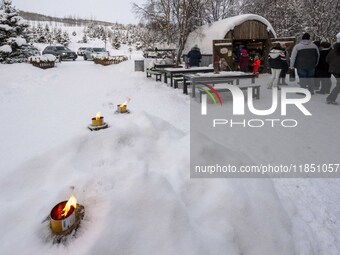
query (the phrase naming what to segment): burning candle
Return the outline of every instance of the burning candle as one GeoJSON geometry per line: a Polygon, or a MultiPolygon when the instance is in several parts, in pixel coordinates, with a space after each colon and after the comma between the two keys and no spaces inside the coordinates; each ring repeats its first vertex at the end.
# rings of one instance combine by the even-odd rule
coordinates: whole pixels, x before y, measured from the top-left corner
{"type": "Polygon", "coordinates": [[[119,105],[118,106],[118,112],[122,113],[126,113],[127,111],[127,105],[121,104],[119,105]]]}
{"type": "Polygon", "coordinates": [[[72,228],[76,220],[75,210],[77,206],[77,202],[76,198],[72,195],[68,201],[64,201],[56,205],[52,210],[50,214],[50,225],[53,233],[57,234],[61,234],[68,230],[72,228]]]}
{"type": "Polygon", "coordinates": [[[118,112],[122,113],[126,113],[127,111],[127,105],[131,100],[131,99],[129,96],[126,101],[124,103],[117,106],[118,108],[118,112]]]}
{"type": "Polygon", "coordinates": [[[103,121],[104,117],[100,116],[101,114],[99,111],[96,115],[96,117],[92,118],[92,126],[101,126],[103,125],[103,121]]]}

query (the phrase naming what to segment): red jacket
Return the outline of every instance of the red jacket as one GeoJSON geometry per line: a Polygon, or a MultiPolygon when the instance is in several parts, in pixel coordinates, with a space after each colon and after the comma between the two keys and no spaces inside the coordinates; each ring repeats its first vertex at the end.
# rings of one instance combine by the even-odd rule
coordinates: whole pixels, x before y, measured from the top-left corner
{"type": "Polygon", "coordinates": [[[253,65],[253,73],[257,73],[261,64],[261,62],[258,58],[257,60],[254,60],[253,65]]]}

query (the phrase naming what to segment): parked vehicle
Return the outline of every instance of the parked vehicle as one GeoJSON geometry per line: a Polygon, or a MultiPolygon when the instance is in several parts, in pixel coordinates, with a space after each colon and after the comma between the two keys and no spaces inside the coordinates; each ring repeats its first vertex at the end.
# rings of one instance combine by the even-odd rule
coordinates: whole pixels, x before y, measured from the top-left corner
{"type": "Polygon", "coordinates": [[[80,47],[77,52],[78,56],[83,56],[84,55],[84,51],[85,51],[87,47],[80,47]]]}
{"type": "Polygon", "coordinates": [[[108,57],[109,56],[109,52],[104,48],[95,48],[89,47],[91,48],[86,48],[85,52],[84,50],[84,56],[83,54],[84,60],[93,60],[94,57],[99,56],[104,56],[108,57]]]}
{"type": "Polygon", "coordinates": [[[51,54],[57,56],[55,57],[59,57],[60,61],[62,60],[69,59],[76,60],[77,56],[77,54],[73,51],[67,48],[68,47],[60,46],[47,46],[43,51],[42,53],[45,54],[51,54]]]}

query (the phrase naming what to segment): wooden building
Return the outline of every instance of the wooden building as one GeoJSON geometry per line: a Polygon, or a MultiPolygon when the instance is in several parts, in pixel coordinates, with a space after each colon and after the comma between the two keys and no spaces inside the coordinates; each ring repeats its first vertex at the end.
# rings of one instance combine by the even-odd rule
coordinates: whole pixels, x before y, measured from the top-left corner
{"type": "MultiPolygon", "coordinates": [[[[282,43],[286,44],[289,53],[295,44],[295,38],[277,38],[274,30],[270,23],[264,18],[260,16],[252,14],[245,14],[221,20],[211,24],[202,26],[189,35],[185,49],[185,52],[189,50],[193,45],[197,44],[200,48],[202,54],[208,55],[212,55],[212,62],[216,62],[222,59],[225,59],[227,63],[227,70],[238,70],[239,67],[238,62],[240,54],[242,49],[246,49],[250,56],[251,63],[255,56],[258,55],[261,60],[261,71],[268,71],[268,55],[271,48],[275,43],[282,43]]],[[[249,72],[253,69],[249,65],[249,72]]]]}

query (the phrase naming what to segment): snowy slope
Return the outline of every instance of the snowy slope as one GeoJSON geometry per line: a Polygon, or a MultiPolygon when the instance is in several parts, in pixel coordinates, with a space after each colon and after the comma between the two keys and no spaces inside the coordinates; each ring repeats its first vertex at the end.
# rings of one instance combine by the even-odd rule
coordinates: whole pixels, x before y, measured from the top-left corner
{"type": "MultiPolygon", "coordinates": [[[[189,129],[189,97],[153,79],[147,79],[144,73],[133,71],[135,63],[131,60],[107,68],[79,58],[76,62],[68,61],[63,62],[53,69],[41,70],[28,64],[0,65],[0,114],[2,118],[0,152],[0,223],[2,230],[0,237],[0,254],[149,254],[205,254],[258,255],[317,254],[338,255],[340,248],[340,212],[339,181],[330,179],[319,180],[299,179],[276,180],[266,179],[189,179],[189,129]],[[75,187],[74,194],[87,211],[76,239],[70,239],[67,245],[52,245],[47,239],[48,225],[44,220],[54,205],[68,198],[71,193],[70,185],[75,187]],[[99,110],[111,128],[98,132],[90,132],[86,127],[99,110]],[[128,96],[133,97],[128,106],[132,113],[127,115],[118,115],[114,113],[116,105],[125,101],[128,96]]],[[[325,105],[325,96],[315,95],[308,106],[315,117],[308,119],[307,124],[313,124],[314,131],[277,133],[276,142],[287,159],[295,159],[298,152],[305,161],[308,157],[316,157],[326,150],[329,158],[338,159],[339,139],[329,135],[338,133],[340,107],[325,105]],[[290,146],[298,140],[304,144],[292,150],[290,146]],[[320,137],[315,135],[327,129],[320,137]]],[[[245,158],[256,164],[267,158],[272,158],[273,162],[279,159],[278,151],[267,147],[268,136],[275,135],[261,132],[249,143],[246,133],[240,129],[234,129],[235,134],[245,139],[237,140],[233,138],[223,144],[241,160],[245,158]],[[257,144],[261,144],[261,150],[256,150],[257,144]]],[[[257,103],[262,107],[268,106],[271,96],[270,90],[261,89],[261,98],[257,103]]],[[[263,75],[257,82],[264,85],[268,80],[268,75],[263,75]]],[[[131,57],[140,57],[139,51],[131,57]]],[[[78,48],[78,44],[74,42],[73,47],[78,48]]]]}
{"type": "MultiPolygon", "coordinates": [[[[88,38],[88,43],[78,43],[83,40],[85,26],[70,26],[63,23],[58,22],[28,21],[28,24],[32,27],[37,27],[39,23],[43,28],[47,25],[52,31],[54,28],[63,30],[62,32],[66,31],[69,35],[71,42],[67,47],[76,52],[81,47],[105,47],[105,42],[97,38],[88,38]],[[74,37],[73,32],[77,32],[74,37]]],[[[142,52],[136,50],[134,45],[121,44],[119,51],[113,48],[108,40],[106,47],[112,56],[117,55],[123,55],[130,56],[131,53],[132,58],[138,57],[142,57],[142,52]],[[132,51],[130,52],[130,47],[132,51]]],[[[34,45],[42,52],[48,44],[34,43],[34,45]]],[[[125,30],[119,30],[122,35],[128,32],[125,30]]],[[[113,30],[109,27],[105,28],[109,30],[113,30]]]]}

